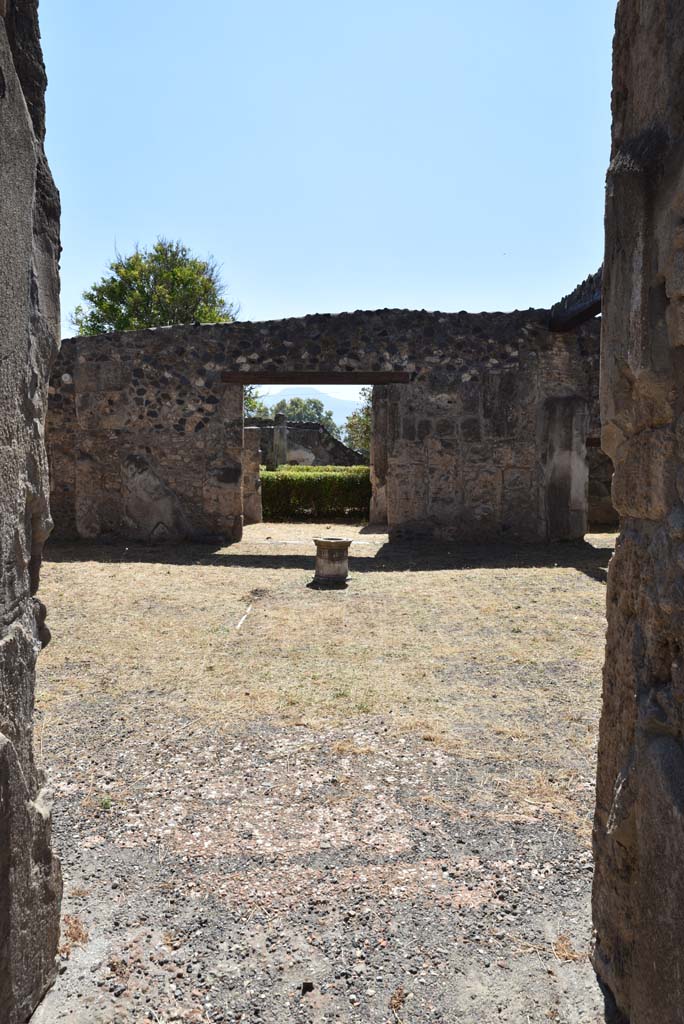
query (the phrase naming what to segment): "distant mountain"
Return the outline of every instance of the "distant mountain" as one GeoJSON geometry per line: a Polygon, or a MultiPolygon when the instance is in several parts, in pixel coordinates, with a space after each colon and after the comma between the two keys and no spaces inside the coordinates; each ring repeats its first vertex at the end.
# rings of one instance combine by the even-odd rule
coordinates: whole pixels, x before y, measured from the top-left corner
{"type": "Polygon", "coordinates": [[[317,399],[323,402],[324,408],[331,411],[335,422],[340,428],[344,427],[347,417],[357,409],[361,403],[353,400],[336,398],[312,386],[288,386],[276,395],[265,395],[261,399],[267,407],[271,408],[281,400],[288,400],[296,397],[304,399],[317,399]]]}

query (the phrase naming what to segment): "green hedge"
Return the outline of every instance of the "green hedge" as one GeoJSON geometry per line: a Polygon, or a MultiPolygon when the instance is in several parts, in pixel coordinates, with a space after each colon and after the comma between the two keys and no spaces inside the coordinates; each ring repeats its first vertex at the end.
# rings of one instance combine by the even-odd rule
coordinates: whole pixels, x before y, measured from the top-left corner
{"type": "Polygon", "coordinates": [[[366,466],[341,467],[337,466],[308,467],[304,466],[284,466],[275,471],[261,470],[261,488],[264,520],[279,521],[302,518],[310,518],[322,520],[348,518],[367,518],[371,496],[370,469],[366,466]]]}
{"type": "MultiPolygon", "coordinates": [[[[363,465],[348,466],[330,465],[315,466],[294,464],[292,465],[287,464],[278,467],[275,472],[282,474],[334,474],[351,475],[358,474],[363,475],[369,473],[369,465],[363,465]]],[[[274,472],[267,470],[267,466],[263,465],[260,467],[262,476],[264,472],[274,472]]]]}

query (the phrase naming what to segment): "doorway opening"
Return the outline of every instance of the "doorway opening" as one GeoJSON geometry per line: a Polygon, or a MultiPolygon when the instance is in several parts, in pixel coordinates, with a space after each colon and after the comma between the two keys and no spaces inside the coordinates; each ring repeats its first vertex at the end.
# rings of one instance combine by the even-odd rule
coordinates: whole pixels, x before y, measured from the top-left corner
{"type": "Polygon", "coordinates": [[[351,522],[387,528],[386,480],[387,474],[387,418],[383,392],[389,384],[408,383],[409,373],[330,374],[234,375],[228,383],[242,383],[244,418],[243,509],[245,526],[270,521],[351,522]]]}

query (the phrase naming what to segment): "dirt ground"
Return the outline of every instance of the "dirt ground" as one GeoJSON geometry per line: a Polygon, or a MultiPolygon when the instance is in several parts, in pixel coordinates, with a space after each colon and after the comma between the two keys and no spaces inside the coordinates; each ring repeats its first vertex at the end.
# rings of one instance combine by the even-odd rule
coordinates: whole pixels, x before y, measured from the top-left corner
{"type": "Polygon", "coordinates": [[[614,536],[591,536],[586,543],[543,547],[388,545],[386,536],[356,526],[265,524],[247,528],[242,543],[224,549],[48,545],[41,587],[54,639],[40,659],[35,744],[55,792],[54,831],[65,879],[61,974],[35,1019],[38,1024],[128,1022],[369,1022],[381,1024],[547,1024],[599,1024],[602,1004],[589,962],[592,803],[604,629],[605,576],[614,536]],[[312,590],[313,536],[341,534],[353,537],[350,587],[337,593],[312,590]]]}

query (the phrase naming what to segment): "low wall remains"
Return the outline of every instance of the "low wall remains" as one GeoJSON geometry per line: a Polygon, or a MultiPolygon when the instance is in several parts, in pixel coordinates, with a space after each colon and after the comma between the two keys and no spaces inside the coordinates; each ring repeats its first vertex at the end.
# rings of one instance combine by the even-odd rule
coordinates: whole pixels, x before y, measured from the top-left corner
{"type": "Polygon", "coordinates": [[[287,421],[284,415],[271,419],[251,417],[245,419],[245,427],[259,428],[262,463],[270,469],[275,469],[280,464],[317,465],[337,465],[341,466],[364,465],[368,464],[368,458],[350,447],[331,434],[321,422],[307,422],[287,421]],[[279,463],[276,456],[275,434],[279,431],[284,435],[279,447],[284,450],[279,463]]]}

